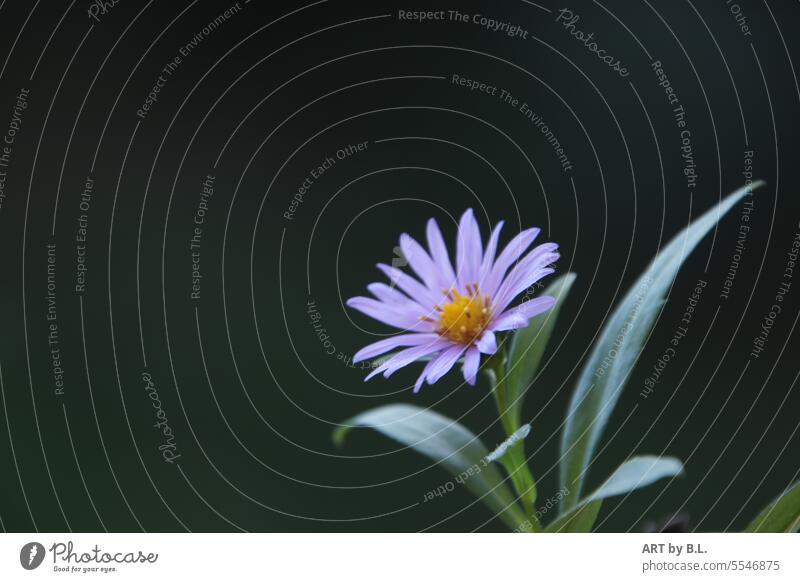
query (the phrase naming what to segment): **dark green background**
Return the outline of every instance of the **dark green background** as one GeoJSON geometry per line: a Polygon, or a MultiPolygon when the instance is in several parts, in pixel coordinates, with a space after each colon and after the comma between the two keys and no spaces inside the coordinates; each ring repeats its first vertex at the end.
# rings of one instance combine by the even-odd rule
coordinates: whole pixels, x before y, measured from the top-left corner
{"type": "Polygon", "coordinates": [[[754,150],[754,173],[769,184],[756,194],[751,229],[729,300],[718,298],[735,247],[741,207],[735,208],[687,261],[610,424],[589,478],[594,485],[631,454],[664,453],[686,460],[686,477],[605,504],[600,530],[629,531],[682,510],[699,530],[737,529],[798,476],[797,288],[792,289],[761,357],[743,367],[780,281],[800,215],[796,178],[799,92],[790,59],[799,54],[791,27],[800,13],[795,3],[739,2],[754,33],[744,37],[724,2],[578,2],[569,5],[602,47],[626,62],[631,76],[619,78],[555,22],[554,14],[525,2],[357,3],[329,0],[265,25],[302,6],[253,1],[201,43],[170,78],[149,116],[137,125],[136,112],[165,64],[204,26],[231,5],[227,2],[119,2],[89,31],[88,2],[58,7],[8,1],[0,11],[0,53],[9,58],[0,78],[0,130],[4,131],[19,87],[31,88],[30,104],[14,149],[0,220],[0,354],[3,414],[0,418],[0,520],[7,531],[229,531],[456,531],[504,529],[463,490],[423,504],[424,494],[449,480],[439,467],[369,431],[355,431],[342,451],[329,438],[337,422],[372,406],[401,401],[430,407],[459,419],[491,445],[503,439],[486,386],[462,387],[455,373],[414,397],[409,390],[420,366],[363,384],[363,373],[326,354],[313,331],[305,303],[314,299],[335,349],[349,355],[387,329],[343,308],[343,302],[380,278],[375,262],[391,262],[400,232],[423,237],[426,218],[436,216],[452,242],[456,217],[474,207],[484,230],[505,218],[506,235],[535,224],[562,247],[558,271],[579,274],[542,369],[524,406],[534,428],[527,444],[542,503],[556,491],[559,427],[582,360],[609,310],[663,244],[695,216],[742,183],[743,150],[754,150]],[[47,343],[45,250],[56,212],[58,318],[66,381],[65,395],[54,395],[47,343]],[[564,173],[546,140],[513,107],[448,82],[453,73],[505,87],[542,115],[568,153],[574,169],[564,173]],[[682,171],[679,133],[646,53],[663,63],[687,113],[699,178],[696,190],[688,193],[682,171]],[[398,22],[397,10],[457,8],[522,25],[530,38],[509,38],[471,24],[398,22]],[[697,279],[709,281],[694,322],[654,394],[644,401],[638,393],[677,325],[697,279]],[[88,285],[82,299],[73,291],[78,200],[97,149],[89,230],[88,285]],[[189,239],[202,181],[209,172],[217,177],[202,244],[202,299],[192,302],[189,239]],[[182,456],[174,466],[161,460],[152,407],[139,376],[151,373],[182,456]],[[337,164],[314,184],[291,222],[282,215],[310,169],[345,145],[364,141],[368,149],[337,164]]]}

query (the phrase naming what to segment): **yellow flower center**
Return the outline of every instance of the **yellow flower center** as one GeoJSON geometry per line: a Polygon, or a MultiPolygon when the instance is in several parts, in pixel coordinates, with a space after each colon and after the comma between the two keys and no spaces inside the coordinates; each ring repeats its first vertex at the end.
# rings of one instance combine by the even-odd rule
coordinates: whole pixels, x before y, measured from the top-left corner
{"type": "Polygon", "coordinates": [[[436,309],[439,313],[438,327],[437,332],[442,336],[454,342],[469,345],[478,338],[489,322],[491,314],[489,297],[481,295],[476,284],[467,285],[467,294],[461,295],[454,287],[448,291],[442,290],[451,301],[436,309]]]}

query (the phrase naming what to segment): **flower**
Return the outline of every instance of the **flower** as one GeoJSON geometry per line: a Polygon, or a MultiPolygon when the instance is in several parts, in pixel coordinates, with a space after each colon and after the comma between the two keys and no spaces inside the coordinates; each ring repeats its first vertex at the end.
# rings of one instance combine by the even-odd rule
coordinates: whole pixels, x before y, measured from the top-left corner
{"type": "Polygon", "coordinates": [[[431,385],[443,376],[463,357],[463,376],[469,384],[474,385],[482,354],[492,355],[497,349],[496,332],[527,327],[530,318],[549,310],[556,301],[551,297],[537,297],[508,308],[512,301],[521,293],[555,270],[549,266],[559,258],[558,245],[551,243],[538,245],[520,259],[540,232],[537,227],[524,230],[515,236],[497,256],[497,248],[503,221],[495,225],[484,251],[479,227],[472,210],[468,208],[460,219],[457,237],[455,271],[437,223],[432,217],[427,224],[428,251],[408,234],[401,234],[400,247],[417,279],[394,267],[383,264],[376,265],[390,280],[393,285],[377,282],[366,287],[376,298],[354,297],[347,301],[347,305],[377,320],[406,332],[368,345],[354,355],[354,363],[379,356],[397,348],[404,348],[375,368],[365,380],[381,373],[387,378],[397,370],[421,358],[430,358],[416,382],[413,392],[418,392],[424,381],[431,385]]]}

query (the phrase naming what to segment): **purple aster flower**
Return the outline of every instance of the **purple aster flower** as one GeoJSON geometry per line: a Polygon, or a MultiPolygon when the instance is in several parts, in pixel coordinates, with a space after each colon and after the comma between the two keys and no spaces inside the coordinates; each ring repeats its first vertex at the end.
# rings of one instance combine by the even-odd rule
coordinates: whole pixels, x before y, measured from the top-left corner
{"type": "Polygon", "coordinates": [[[531,318],[551,308],[555,301],[553,297],[537,297],[510,308],[516,297],[544,277],[554,272],[549,266],[559,258],[558,245],[552,243],[540,244],[525,254],[541,229],[531,228],[520,232],[497,254],[502,221],[496,225],[484,250],[479,228],[471,208],[461,216],[457,237],[455,270],[452,264],[441,232],[435,220],[431,218],[427,224],[427,250],[406,233],[400,236],[400,247],[417,279],[396,268],[383,264],[377,265],[393,284],[373,283],[367,287],[375,298],[355,297],[348,300],[347,305],[375,319],[406,332],[366,346],[353,357],[354,363],[373,358],[397,348],[404,348],[380,365],[367,376],[366,381],[381,372],[386,378],[399,369],[422,358],[430,358],[415,384],[414,392],[418,392],[424,381],[431,385],[443,376],[463,357],[463,375],[468,384],[475,385],[481,354],[491,355],[498,349],[495,333],[525,327],[531,318]]]}

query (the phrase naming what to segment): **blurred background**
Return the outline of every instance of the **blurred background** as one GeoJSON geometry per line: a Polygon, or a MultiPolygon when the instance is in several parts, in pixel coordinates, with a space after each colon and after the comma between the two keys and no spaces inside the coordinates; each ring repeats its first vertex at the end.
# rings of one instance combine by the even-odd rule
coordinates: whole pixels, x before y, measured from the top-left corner
{"type": "Polygon", "coordinates": [[[633,454],[668,454],[684,459],[687,475],[606,503],[598,521],[600,531],[640,531],[680,514],[697,531],[737,530],[799,476],[797,298],[790,252],[800,230],[797,172],[800,93],[793,59],[800,53],[791,26],[800,16],[796,3],[574,1],[568,6],[522,0],[446,3],[258,2],[74,2],[57,4],[10,1],[0,4],[0,156],[0,322],[0,468],[0,524],[5,531],[503,531],[503,525],[461,488],[426,503],[424,495],[450,479],[438,466],[369,430],[354,431],[340,450],[329,436],[338,423],[368,408],[399,401],[427,406],[459,420],[491,447],[503,439],[486,383],[465,387],[454,373],[415,396],[410,391],[420,365],[364,383],[366,372],[350,360],[360,347],[393,331],[342,305],[381,277],[376,262],[403,264],[395,248],[401,232],[422,239],[427,218],[436,217],[451,243],[459,214],[473,207],[486,237],[494,222],[506,220],[504,243],[523,227],[540,226],[543,239],[562,245],[558,272],[578,276],[523,411],[533,428],[526,445],[542,504],[556,492],[559,430],[581,365],[611,309],[662,246],[691,220],[751,178],[768,184],[734,208],[686,261],[606,432],[589,477],[590,488],[633,454]],[[705,283],[688,327],[681,321],[698,282],[705,283]],[[688,328],[668,363],[659,363],[680,326],[688,328]],[[768,330],[762,352],[752,355],[766,317],[768,330]]]}

